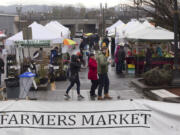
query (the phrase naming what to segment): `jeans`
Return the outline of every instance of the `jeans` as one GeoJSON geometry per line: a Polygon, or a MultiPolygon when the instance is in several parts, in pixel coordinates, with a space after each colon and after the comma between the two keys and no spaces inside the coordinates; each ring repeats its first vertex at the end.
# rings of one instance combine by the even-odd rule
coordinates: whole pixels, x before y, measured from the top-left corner
{"type": "Polygon", "coordinates": [[[95,95],[95,91],[98,86],[98,80],[91,80],[92,86],[91,84],[90,96],[94,96],[95,95]]]}
{"type": "Polygon", "coordinates": [[[109,90],[109,81],[108,74],[106,73],[104,74],[98,74],[99,76],[99,83],[98,96],[102,96],[102,91],[104,87],[104,94],[108,94],[109,90]]]}
{"type": "Polygon", "coordinates": [[[118,62],[116,65],[116,72],[118,73],[122,73],[123,68],[124,64],[124,62],[118,62]]]}
{"type": "Polygon", "coordinates": [[[1,77],[2,77],[0,72],[0,87],[1,85],[1,77]]]}
{"type": "Polygon", "coordinates": [[[68,88],[67,89],[66,93],[68,94],[70,90],[74,85],[76,82],[77,88],[77,93],[79,96],[80,92],[80,81],[78,77],[74,80],[70,81],[70,84],[68,88]]]}

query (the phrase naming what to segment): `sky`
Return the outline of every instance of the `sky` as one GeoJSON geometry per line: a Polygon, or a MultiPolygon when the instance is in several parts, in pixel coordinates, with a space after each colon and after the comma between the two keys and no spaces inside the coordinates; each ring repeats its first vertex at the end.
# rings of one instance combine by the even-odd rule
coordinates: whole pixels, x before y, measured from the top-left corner
{"type": "Polygon", "coordinates": [[[81,4],[87,7],[99,7],[100,2],[101,3],[105,4],[106,2],[109,8],[110,7],[114,6],[118,4],[130,4],[133,2],[129,2],[133,0],[0,0],[0,5],[6,6],[11,5],[30,5],[34,4],[41,5],[47,4],[45,5],[64,5],[68,4],[77,5],[80,3],[83,3],[81,4]]]}

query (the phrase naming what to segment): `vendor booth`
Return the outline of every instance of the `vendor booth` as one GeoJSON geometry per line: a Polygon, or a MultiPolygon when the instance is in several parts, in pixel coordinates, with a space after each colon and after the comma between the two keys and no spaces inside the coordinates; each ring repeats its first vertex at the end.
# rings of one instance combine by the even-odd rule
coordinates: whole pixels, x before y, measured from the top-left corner
{"type": "Polygon", "coordinates": [[[50,51],[54,46],[59,45],[60,45],[62,39],[63,38],[58,35],[57,34],[50,31],[40,24],[34,22],[26,29],[30,29],[25,32],[27,30],[24,30],[7,39],[5,45],[8,50],[7,61],[11,64],[7,64],[7,71],[11,71],[11,70],[14,71],[10,74],[7,72],[7,78],[13,77],[17,77],[21,74],[28,71],[29,72],[33,72],[36,74],[35,79],[35,81],[39,88],[43,87],[44,91],[47,87],[48,83],[48,71],[49,59],[50,51]]]}
{"type": "MultiPolygon", "coordinates": [[[[135,59],[134,57],[134,62],[136,66],[136,70],[138,73],[142,73],[146,71],[147,70],[145,66],[146,59],[145,56],[146,49],[150,47],[153,51],[151,63],[151,67],[150,68],[158,67],[162,67],[164,64],[168,64],[173,65],[173,54],[171,50],[171,43],[174,39],[174,33],[160,27],[154,27],[146,25],[145,27],[141,27],[141,29],[137,30],[133,33],[134,32],[130,33],[129,34],[126,38],[126,40],[137,43],[136,44],[138,49],[137,50],[135,59]]],[[[129,63],[129,59],[127,57],[127,63],[129,63]]],[[[131,58],[130,58],[131,60],[133,59],[131,58]]]]}
{"type": "Polygon", "coordinates": [[[117,33],[116,37],[117,37],[119,41],[117,45],[120,41],[127,45],[126,46],[126,63],[126,67],[132,69],[132,67],[135,68],[135,73],[137,74],[141,74],[147,71],[148,70],[146,66],[147,65],[146,60],[147,62],[146,56],[147,48],[150,48],[152,52],[151,64],[150,68],[157,67],[155,66],[161,67],[165,64],[169,64],[173,65],[173,59],[172,42],[174,39],[174,33],[160,27],[156,27],[146,21],[142,23],[136,20],[133,20],[128,23],[120,30],[117,31],[117,33]]]}

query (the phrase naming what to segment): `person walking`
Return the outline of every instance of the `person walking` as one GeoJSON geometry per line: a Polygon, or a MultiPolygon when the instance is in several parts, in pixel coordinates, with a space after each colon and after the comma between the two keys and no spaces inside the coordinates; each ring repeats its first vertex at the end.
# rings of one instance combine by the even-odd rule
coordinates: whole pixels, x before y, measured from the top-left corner
{"type": "Polygon", "coordinates": [[[77,88],[78,100],[80,100],[84,98],[80,93],[80,83],[79,76],[80,66],[81,68],[80,60],[77,55],[72,55],[71,57],[70,70],[69,68],[70,76],[69,74],[70,85],[68,87],[64,96],[68,99],[70,98],[69,94],[68,96],[69,92],[76,82],[77,88]]]}
{"type": "Polygon", "coordinates": [[[119,46],[118,45],[117,50],[115,54],[116,70],[117,74],[121,74],[123,69],[125,57],[125,53],[124,48],[121,44],[121,46],[119,46]]]}
{"type": "Polygon", "coordinates": [[[98,100],[103,100],[102,95],[102,91],[104,87],[104,99],[111,99],[113,98],[109,96],[109,83],[108,70],[108,66],[111,62],[112,61],[107,61],[107,57],[105,56],[106,54],[106,49],[108,48],[104,47],[103,47],[101,52],[98,55],[97,62],[98,60],[98,71],[99,81],[98,96],[98,100]]]}
{"type": "Polygon", "coordinates": [[[90,95],[91,99],[93,99],[98,96],[95,94],[96,87],[97,88],[98,87],[98,83],[97,70],[97,63],[94,53],[91,53],[90,56],[88,65],[89,69],[88,75],[88,79],[91,80],[92,85],[91,86],[90,95]]]}

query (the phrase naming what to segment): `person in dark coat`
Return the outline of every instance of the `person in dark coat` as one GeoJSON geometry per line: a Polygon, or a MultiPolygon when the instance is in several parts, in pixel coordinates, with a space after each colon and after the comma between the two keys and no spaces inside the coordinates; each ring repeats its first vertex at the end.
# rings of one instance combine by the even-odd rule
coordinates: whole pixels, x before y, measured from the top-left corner
{"type": "Polygon", "coordinates": [[[92,85],[91,86],[90,94],[91,98],[93,98],[97,97],[97,94],[96,96],[95,91],[98,85],[98,79],[97,74],[98,76],[97,71],[97,62],[95,58],[95,55],[92,53],[91,52],[88,65],[89,69],[88,75],[88,79],[91,80],[92,85]]]}
{"type": "Polygon", "coordinates": [[[50,59],[50,63],[53,64],[54,62],[54,58],[58,56],[58,47],[55,47],[52,51],[51,49],[50,59]]]}
{"type": "Polygon", "coordinates": [[[85,42],[84,38],[83,40],[82,38],[79,48],[82,53],[86,45],[85,42]]]}
{"type": "Polygon", "coordinates": [[[147,71],[151,69],[152,55],[152,50],[149,48],[147,48],[146,55],[146,64],[145,68],[146,66],[145,70],[147,71]]]}
{"type": "Polygon", "coordinates": [[[98,34],[95,34],[95,44],[98,44],[99,42],[99,38],[98,34]]]}
{"type": "Polygon", "coordinates": [[[64,96],[68,99],[70,98],[69,94],[68,96],[69,92],[76,82],[77,88],[78,99],[80,100],[84,98],[80,93],[80,83],[79,76],[80,66],[81,68],[80,60],[77,55],[73,55],[71,56],[70,71],[70,77],[69,75],[70,84],[67,89],[66,92],[66,94],[64,96]]]}
{"type": "Polygon", "coordinates": [[[94,47],[94,38],[93,37],[89,37],[89,51],[91,51],[94,47]]]}
{"type": "Polygon", "coordinates": [[[123,46],[118,46],[115,56],[116,58],[115,57],[116,65],[116,72],[119,74],[121,74],[123,69],[125,57],[125,53],[124,48],[123,46]]]}
{"type": "Polygon", "coordinates": [[[2,58],[0,58],[0,88],[1,86],[1,80],[2,82],[1,77],[1,76],[4,72],[4,62],[2,58]]]}
{"type": "Polygon", "coordinates": [[[113,36],[111,39],[111,54],[112,58],[114,58],[115,46],[115,38],[113,36]]]}

